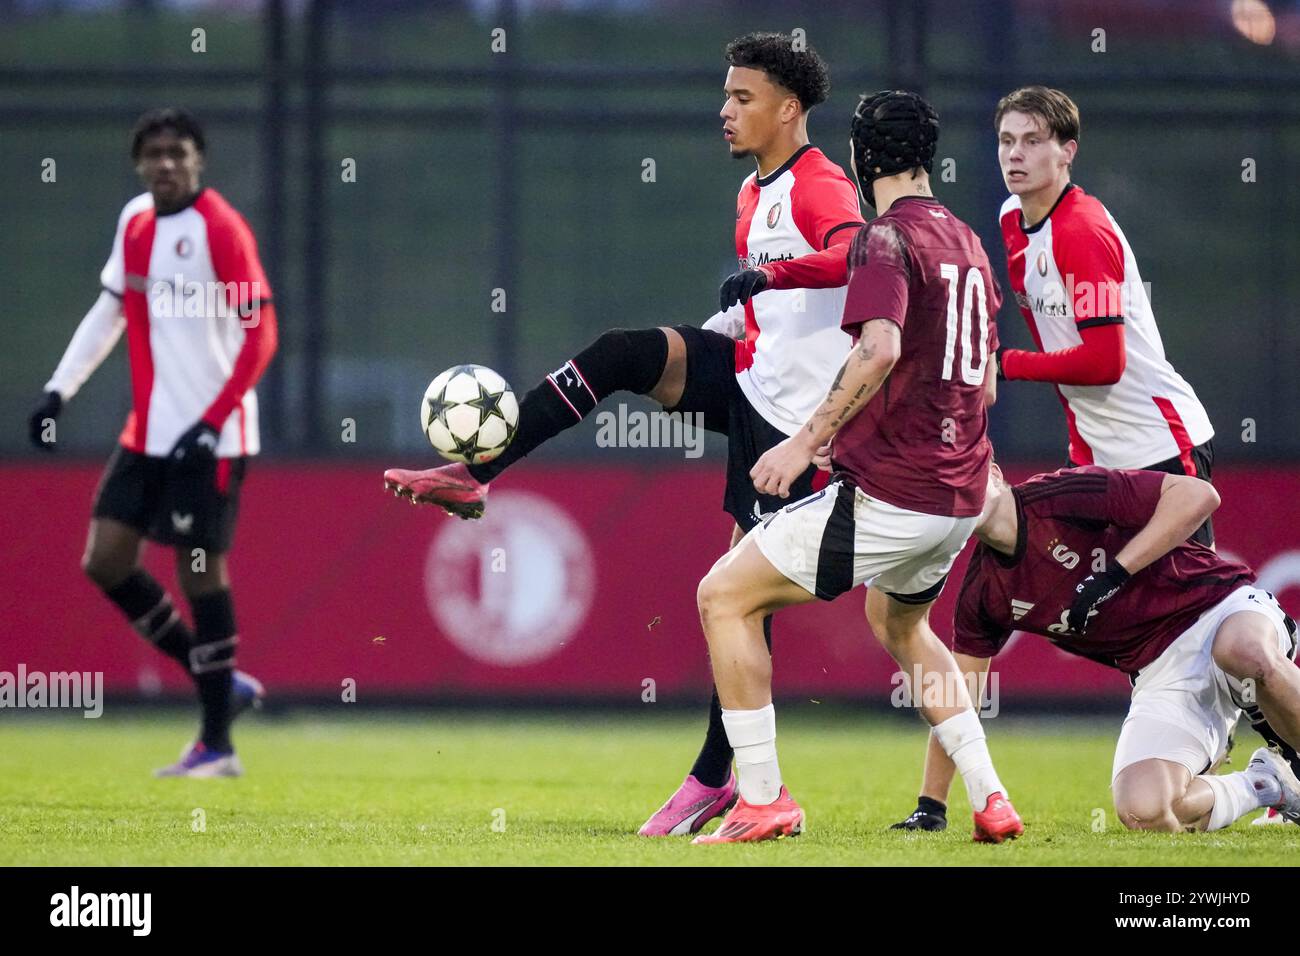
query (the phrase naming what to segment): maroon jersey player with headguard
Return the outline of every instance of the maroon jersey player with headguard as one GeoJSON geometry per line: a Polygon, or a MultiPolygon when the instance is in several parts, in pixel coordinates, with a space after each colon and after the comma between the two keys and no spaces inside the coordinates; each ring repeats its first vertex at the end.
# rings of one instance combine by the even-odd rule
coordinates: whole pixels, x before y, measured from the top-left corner
{"type": "MultiPolygon", "coordinates": [[[[1042,635],[1064,651],[1125,672],[1135,688],[1113,757],[1112,786],[1116,813],[1127,828],[1167,831],[1216,830],[1261,807],[1275,807],[1288,819],[1300,820],[1300,783],[1282,755],[1265,747],[1256,751],[1244,770],[1218,776],[1212,771],[1225,757],[1231,732],[1244,710],[1258,728],[1266,718],[1278,745],[1300,746],[1300,672],[1291,662],[1296,650],[1296,626],[1270,593],[1257,587],[1252,569],[1188,538],[1218,508],[1218,493],[1199,478],[1136,470],[1109,470],[1093,466],[1040,475],[1011,488],[994,465],[977,534],[979,541],[963,582],[955,620],[954,654],[966,675],[982,675],[1016,630],[1042,635]]],[[[953,766],[932,741],[918,813],[946,798],[953,766]]]]}
{"type": "Polygon", "coordinates": [[[961,772],[975,808],[975,839],[999,842],[1024,830],[994,771],[970,697],[958,683],[956,662],[928,625],[928,611],[981,512],[991,451],[986,435],[986,404],[994,381],[988,356],[998,345],[991,317],[1000,301],[986,254],[974,233],[930,195],[929,178],[939,126],[933,108],[915,93],[888,91],[861,99],[851,132],[853,170],[862,194],[880,213],[853,241],[843,326],[855,341],[826,398],[800,430],[762,456],[751,471],[757,491],[787,497],[792,484],[827,443],[839,472],[828,487],[771,515],[713,567],[699,587],[699,605],[728,737],[735,752],[740,798],[716,833],[696,838],[697,843],[746,842],[798,834],[804,815],[782,784],[776,755],[770,660],[760,627],[763,616],[785,606],[836,597],[859,584],[868,584],[867,614],[879,639],[907,673],[919,667],[945,676],[959,692],[950,700],[921,710],[961,772]]]}

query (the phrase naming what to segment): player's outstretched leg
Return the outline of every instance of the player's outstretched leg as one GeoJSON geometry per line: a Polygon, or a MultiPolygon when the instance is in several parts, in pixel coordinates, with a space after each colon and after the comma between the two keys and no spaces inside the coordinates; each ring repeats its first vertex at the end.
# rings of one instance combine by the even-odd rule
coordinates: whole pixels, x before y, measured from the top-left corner
{"type": "Polygon", "coordinates": [[[896,600],[874,586],[868,589],[866,613],[874,633],[905,674],[935,675],[945,691],[941,704],[925,704],[919,709],[931,725],[935,736],[962,775],[974,813],[973,840],[996,843],[1022,835],[1024,827],[995,771],[988,749],[984,732],[956,663],[951,654],[930,628],[928,621],[929,603],[912,605],[896,600]]]}
{"type": "Polygon", "coordinates": [[[530,390],[521,402],[518,428],[512,441],[496,460],[477,465],[452,464],[422,471],[391,469],[384,474],[386,488],[419,504],[434,504],[461,518],[477,518],[483,514],[489,482],[516,461],[561,432],[579,423],[604,399],[618,390],[650,395],[669,408],[680,402],[685,382],[686,350],[681,334],[670,328],[635,330],[614,329],[606,332],[530,390]]]}
{"type": "MultiPolygon", "coordinates": [[[[738,795],[738,787],[732,768],[734,752],[728,739],[723,720],[721,705],[716,687],[712,690],[708,726],[704,743],[689,774],[678,789],[638,830],[640,836],[688,835],[699,831],[710,820],[724,813],[733,806],[738,795]]],[[[770,655],[772,615],[763,618],[764,638],[770,655]]]]}
{"type": "Polygon", "coordinates": [[[771,658],[763,638],[762,619],[782,607],[815,600],[813,595],[780,573],[765,557],[751,535],[721,558],[701,583],[697,600],[707,640],[726,734],[734,751],[740,796],[715,833],[695,837],[694,844],[752,842],[798,835],[805,827],[804,811],[794,802],[782,781],[777,758],[775,715],[771,697],[771,658]]]}

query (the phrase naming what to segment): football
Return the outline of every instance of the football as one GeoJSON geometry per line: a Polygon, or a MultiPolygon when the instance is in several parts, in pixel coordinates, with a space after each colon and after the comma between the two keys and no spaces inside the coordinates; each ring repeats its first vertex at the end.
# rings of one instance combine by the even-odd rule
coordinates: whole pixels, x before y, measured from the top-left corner
{"type": "Polygon", "coordinates": [[[502,376],[491,369],[480,365],[464,364],[446,370],[433,379],[425,392],[421,406],[421,426],[436,451],[447,460],[480,465],[498,456],[512,440],[518,423],[519,407],[515,394],[502,376]]]}

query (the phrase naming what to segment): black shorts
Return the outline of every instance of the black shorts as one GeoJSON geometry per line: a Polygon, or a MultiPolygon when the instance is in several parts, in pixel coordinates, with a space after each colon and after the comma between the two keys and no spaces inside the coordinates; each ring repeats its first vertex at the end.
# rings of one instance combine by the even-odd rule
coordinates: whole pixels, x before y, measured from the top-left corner
{"type": "Polygon", "coordinates": [[[150,540],[169,546],[197,548],[216,554],[226,553],[231,546],[237,514],[240,490],[247,466],[247,458],[220,459],[208,467],[178,466],[166,458],[142,455],[119,446],[110,458],[96,493],[92,516],[115,520],[135,529],[150,540]]]}
{"type": "MultiPolygon", "coordinates": [[[[1214,454],[1212,439],[1191,449],[1190,455],[1194,469],[1194,476],[1212,484],[1212,469],[1214,454]]],[[[1176,457],[1147,466],[1140,469],[1179,475],[1190,474],[1180,457],[1176,457]]],[[[1215,542],[1212,519],[1207,517],[1204,523],[1190,536],[1189,540],[1202,544],[1208,547],[1213,547],[1215,542]]],[[[1067,466],[1073,468],[1080,466],[1071,461],[1067,466]]]]}
{"type": "Polygon", "coordinates": [[[814,492],[813,480],[820,473],[813,465],[793,483],[787,499],[757,493],[749,473],[760,456],[789,436],[772,425],[757,412],[739,387],[735,367],[735,341],[720,333],[682,324],[674,328],[683,337],[686,347],[686,381],[680,404],[666,411],[701,415],[705,429],[728,436],[728,462],[723,507],[746,533],[758,524],[762,517],[814,492]]]}

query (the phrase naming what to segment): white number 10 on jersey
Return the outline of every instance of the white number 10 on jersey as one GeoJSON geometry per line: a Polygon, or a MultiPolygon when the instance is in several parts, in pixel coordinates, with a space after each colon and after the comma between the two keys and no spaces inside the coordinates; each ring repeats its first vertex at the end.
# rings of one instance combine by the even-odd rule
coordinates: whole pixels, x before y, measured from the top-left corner
{"type": "Polygon", "coordinates": [[[959,338],[962,344],[961,378],[964,383],[971,385],[983,385],[988,358],[988,328],[987,295],[981,272],[977,267],[967,269],[960,321],[957,309],[960,273],[957,264],[941,263],[940,274],[948,283],[946,334],[942,380],[952,380],[956,344],[959,338]],[[970,339],[972,305],[978,300],[979,325],[978,334],[979,366],[974,368],[971,363],[974,351],[970,339]]]}

